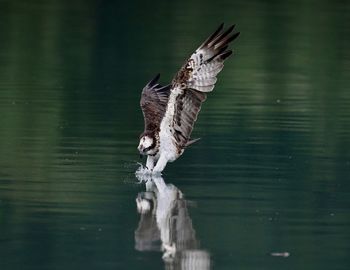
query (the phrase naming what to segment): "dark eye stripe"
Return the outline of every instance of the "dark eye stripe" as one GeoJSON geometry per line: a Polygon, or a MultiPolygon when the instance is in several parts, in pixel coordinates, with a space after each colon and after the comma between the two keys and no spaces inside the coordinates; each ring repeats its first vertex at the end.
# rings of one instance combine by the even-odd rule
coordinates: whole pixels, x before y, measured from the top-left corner
{"type": "Polygon", "coordinates": [[[144,149],[144,151],[148,151],[152,149],[153,147],[153,143],[151,146],[144,149]]]}

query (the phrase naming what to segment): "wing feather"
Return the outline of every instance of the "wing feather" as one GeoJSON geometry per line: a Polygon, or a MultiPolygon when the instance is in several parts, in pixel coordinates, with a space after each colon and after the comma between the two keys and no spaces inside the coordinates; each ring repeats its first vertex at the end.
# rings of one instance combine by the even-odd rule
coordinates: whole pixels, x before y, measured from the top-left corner
{"type": "Polygon", "coordinates": [[[225,31],[222,23],[217,30],[203,42],[201,46],[195,51],[178,72],[172,82],[172,86],[170,95],[174,95],[175,104],[174,109],[173,134],[179,146],[182,148],[186,147],[190,141],[190,137],[199,112],[202,104],[206,98],[206,93],[210,92],[214,89],[217,79],[217,75],[222,69],[224,65],[224,61],[232,54],[232,50],[228,49],[229,43],[238,37],[239,32],[233,33],[235,25],[230,27],[225,31]]]}
{"type": "Polygon", "coordinates": [[[144,130],[145,132],[149,131],[153,131],[159,129],[161,121],[165,113],[169,97],[171,85],[162,86],[157,83],[160,77],[159,73],[155,78],[150,81],[143,89],[141,96],[140,105],[143,113],[144,119],[144,130]]]}
{"type": "Polygon", "coordinates": [[[173,87],[178,87],[182,89],[191,88],[203,92],[208,92],[212,91],[216,82],[216,75],[222,70],[225,59],[231,55],[232,51],[228,49],[228,44],[239,36],[239,32],[233,33],[235,25],[231,26],[225,32],[223,29],[223,23],[191,56],[182,67],[173,80],[173,87]]]}
{"type": "Polygon", "coordinates": [[[206,97],[206,93],[200,92],[196,90],[192,89],[186,89],[183,93],[177,96],[176,101],[174,113],[174,136],[179,146],[183,148],[187,146],[194,126],[194,124],[197,119],[198,114],[201,108],[201,104],[205,101],[206,97]]]}

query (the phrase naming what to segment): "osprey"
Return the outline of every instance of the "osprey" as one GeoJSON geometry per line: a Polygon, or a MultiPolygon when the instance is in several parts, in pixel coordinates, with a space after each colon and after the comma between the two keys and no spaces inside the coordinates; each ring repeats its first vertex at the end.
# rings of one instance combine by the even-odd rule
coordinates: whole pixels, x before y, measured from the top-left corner
{"type": "Polygon", "coordinates": [[[193,127],[202,104],[206,98],[206,93],[211,92],[213,89],[217,80],[216,76],[222,70],[224,61],[233,53],[228,47],[229,43],[239,36],[239,32],[233,33],[234,25],[224,31],[224,26],[222,23],[217,30],[209,37],[205,41],[190,57],[180,69],[170,84],[165,86],[158,85],[159,74],[146,85],[143,89],[140,103],[144,118],[144,131],[140,136],[140,140],[138,148],[141,155],[147,155],[146,167],[153,172],[162,172],[168,162],[173,162],[182,154],[187,147],[197,141],[190,138],[193,127]]]}

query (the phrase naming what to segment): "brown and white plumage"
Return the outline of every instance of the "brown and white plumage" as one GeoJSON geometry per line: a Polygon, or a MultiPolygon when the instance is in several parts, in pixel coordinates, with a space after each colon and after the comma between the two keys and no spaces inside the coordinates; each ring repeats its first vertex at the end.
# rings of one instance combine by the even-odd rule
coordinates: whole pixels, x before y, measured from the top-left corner
{"type": "Polygon", "coordinates": [[[144,118],[144,123],[145,125],[144,130],[145,132],[149,131],[153,131],[159,129],[161,121],[166,111],[167,104],[170,92],[171,85],[162,86],[157,83],[160,77],[159,73],[155,78],[150,81],[143,89],[140,102],[140,106],[141,106],[144,118]]]}
{"type": "Polygon", "coordinates": [[[167,162],[176,160],[183,152],[186,147],[196,141],[190,139],[192,131],[202,104],[206,99],[207,93],[212,91],[217,80],[217,75],[223,68],[225,59],[233,53],[228,47],[229,43],[239,36],[239,32],[232,33],[234,26],[229,27],[225,32],[222,24],[187,60],[175,76],[172,81],[171,85],[163,87],[158,84],[159,75],[154,78],[142,91],[141,106],[144,116],[145,124],[145,129],[141,136],[140,143],[138,148],[141,154],[148,154],[147,166],[151,170],[155,164],[154,170],[159,172],[163,170],[167,162]]]}

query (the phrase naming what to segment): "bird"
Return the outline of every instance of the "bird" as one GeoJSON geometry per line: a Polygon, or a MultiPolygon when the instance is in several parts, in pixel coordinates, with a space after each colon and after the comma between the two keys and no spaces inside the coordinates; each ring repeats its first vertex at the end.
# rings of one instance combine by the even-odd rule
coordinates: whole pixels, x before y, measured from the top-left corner
{"type": "Polygon", "coordinates": [[[144,119],[144,130],[140,135],[140,140],[137,148],[141,156],[147,156],[146,167],[148,171],[156,174],[162,172],[168,163],[177,160],[183,153],[186,148],[200,139],[191,139],[191,134],[202,104],[207,99],[207,93],[213,91],[217,78],[218,73],[223,69],[225,60],[232,54],[232,49],[229,48],[230,43],[238,37],[241,32],[234,31],[235,25],[230,26],[225,30],[223,22],[197,49],[186,61],[174,77],[170,84],[163,86],[159,83],[160,74],[157,74],[143,89],[141,95],[140,104],[144,119]]]}

